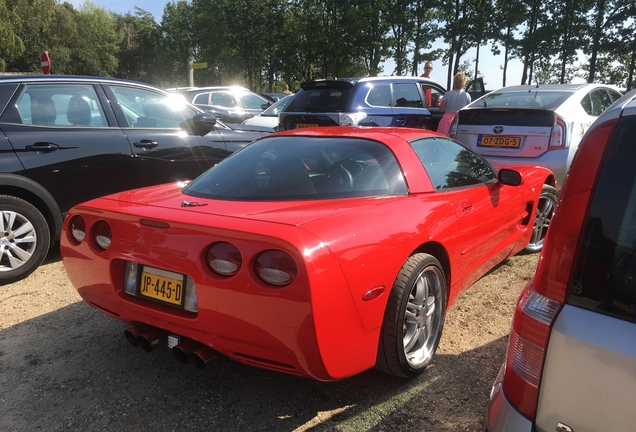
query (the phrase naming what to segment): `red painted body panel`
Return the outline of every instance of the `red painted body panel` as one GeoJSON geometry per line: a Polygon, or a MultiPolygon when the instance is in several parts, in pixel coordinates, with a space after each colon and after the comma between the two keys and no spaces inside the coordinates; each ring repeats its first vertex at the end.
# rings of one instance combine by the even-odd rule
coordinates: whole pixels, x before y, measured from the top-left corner
{"type": "Polygon", "coordinates": [[[496,264],[525,247],[531,235],[532,218],[522,223],[527,202],[533,215],[542,184],[550,173],[542,168],[519,168],[525,184],[515,187],[494,183],[456,190],[434,192],[422,165],[405,139],[427,136],[425,131],[336,128],[283,133],[328,136],[345,134],[370,137],[386,144],[398,158],[411,194],[378,198],[355,198],[315,201],[253,202],[204,200],[205,206],[183,208],[181,202],[192,198],[181,194],[179,185],[165,185],[121,193],[83,203],[70,210],[60,244],[64,265],[74,286],[89,304],[129,324],[146,324],[198,341],[238,361],[265,368],[322,380],[341,379],[373,367],[386,303],[395,278],[406,259],[416,251],[444,251],[437,257],[447,269],[448,307],[467,286],[496,264]],[[184,274],[194,279],[199,309],[195,314],[130,296],[124,292],[124,270],[126,260],[184,274]],[[298,266],[298,276],[290,285],[277,289],[258,279],[251,264],[260,252],[270,249],[282,250],[292,256],[298,266]],[[243,260],[242,269],[233,278],[216,275],[204,264],[206,247],[218,241],[228,241],[239,250],[243,260]],[[111,247],[101,251],[89,240],[78,244],[69,237],[68,220],[79,213],[85,219],[88,235],[94,222],[105,219],[111,226],[113,235],[111,247]],[[373,300],[363,301],[364,294],[379,286],[387,289],[373,300]],[[167,223],[169,228],[158,228],[139,223],[143,218],[167,223]]]}

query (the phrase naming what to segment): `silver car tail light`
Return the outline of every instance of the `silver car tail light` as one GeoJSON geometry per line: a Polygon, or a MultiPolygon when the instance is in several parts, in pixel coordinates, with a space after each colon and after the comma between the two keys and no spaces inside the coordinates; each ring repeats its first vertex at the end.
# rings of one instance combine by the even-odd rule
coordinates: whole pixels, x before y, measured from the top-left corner
{"type": "Polygon", "coordinates": [[[567,124],[562,118],[555,114],[555,122],[551,134],[549,147],[551,150],[556,149],[563,149],[567,147],[567,124]]]}
{"type": "Polygon", "coordinates": [[[538,293],[533,289],[533,282],[530,282],[523,291],[517,305],[513,321],[506,359],[506,367],[504,381],[504,392],[512,405],[529,418],[534,418],[538,399],[538,390],[551,327],[561,306],[559,302],[538,293]]]}

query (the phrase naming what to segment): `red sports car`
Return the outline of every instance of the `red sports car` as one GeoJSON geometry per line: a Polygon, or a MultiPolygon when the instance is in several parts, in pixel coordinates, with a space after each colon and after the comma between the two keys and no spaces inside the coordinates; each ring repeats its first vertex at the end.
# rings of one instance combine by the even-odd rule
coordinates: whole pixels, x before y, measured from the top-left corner
{"type": "Polygon", "coordinates": [[[191,361],[200,367],[218,353],[249,365],[325,381],[341,379],[372,368],[403,377],[414,377],[428,366],[440,340],[446,311],[459,294],[492,267],[524,248],[531,237],[542,184],[554,182],[550,171],[536,166],[495,170],[483,158],[457,142],[429,131],[398,128],[336,128],[296,129],[258,139],[188,184],[168,184],[109,195],[73,207],[65,220],[61,249],[64,265],[72,282],[86,303],[132,326],[124,332],[130,343],[149,351],[166,344],[181,362],[191,361]]]}

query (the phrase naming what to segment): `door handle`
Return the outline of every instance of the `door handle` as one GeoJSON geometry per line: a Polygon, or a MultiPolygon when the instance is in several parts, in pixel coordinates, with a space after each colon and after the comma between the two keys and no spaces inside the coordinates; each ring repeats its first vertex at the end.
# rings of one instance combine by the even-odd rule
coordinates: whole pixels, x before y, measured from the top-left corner
{"type": "Polygon", "coordinates": [[[472,202],[465,200],[459,203],[459,208],[462,213],[466,215],[472,213],[473,209],[474,209],[473,206],[472,202]]]}
{"type": "Polygon", "coordinates": [[[154,148],[158,146],[157,142],[152,140],[144,139],[134,143],[133,145],[138,148],[145,148],[149,149],[154,148]]]}
{"type": "Polygon", "coordinates": [[[396,120],[396,124],[402,126],[404,126],[407,122],[407,120],[402,118],[397,118],[396,120]]]}
{"type": "Polygon", "coordinates": [[[53,143],[43,142],[37,142],[33,144],[25,146],[26,151],[45,152],[51,152],[56,150],[59,149],[59,146],[53,143]]]}

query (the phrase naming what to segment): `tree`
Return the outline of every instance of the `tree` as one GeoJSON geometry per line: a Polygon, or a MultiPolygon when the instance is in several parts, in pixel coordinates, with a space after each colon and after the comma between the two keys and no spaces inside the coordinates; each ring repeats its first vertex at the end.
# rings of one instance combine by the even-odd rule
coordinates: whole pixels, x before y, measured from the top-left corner
{"type": "Polygon", "coordinates": [[[119,58],[117,73],[117,77],[141,81],[156,84],[162,84],[161,72],[163,63],[162,54],[163,39],[160,26],[156,23],[153,16],[148,12],[135,6],[135,15],[128,14],[124,15],[115,15],[116,29],[120,33],[119,58]]]}
{"type": "Polygon", "coordinates": [[[8,64],[12,63],[15,59],[25,52],[26,48],[23,41],[17,33],[21,20],[20,15],[16,9],[17,0],[0,0],[0,71],[6,70],[8,64]]]}

